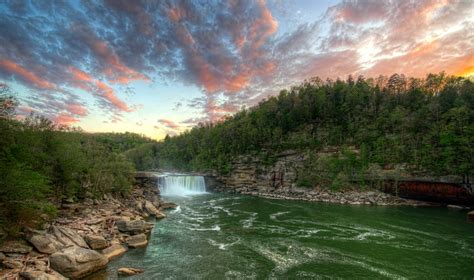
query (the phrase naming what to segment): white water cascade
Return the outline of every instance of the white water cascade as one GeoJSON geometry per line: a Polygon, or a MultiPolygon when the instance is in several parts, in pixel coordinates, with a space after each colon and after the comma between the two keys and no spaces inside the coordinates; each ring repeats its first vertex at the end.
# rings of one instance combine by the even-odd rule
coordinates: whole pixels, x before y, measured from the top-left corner
{"type": "Polygon", "coordinates": [[[167,196],[186,196],[191,195],[202,194],[206,193],[206,187],[205,182],[203,176],[197,176],[175,175],[168,175],[163,177],[163,180],[161,180],[160,191],[162,195],[167,196]]]}

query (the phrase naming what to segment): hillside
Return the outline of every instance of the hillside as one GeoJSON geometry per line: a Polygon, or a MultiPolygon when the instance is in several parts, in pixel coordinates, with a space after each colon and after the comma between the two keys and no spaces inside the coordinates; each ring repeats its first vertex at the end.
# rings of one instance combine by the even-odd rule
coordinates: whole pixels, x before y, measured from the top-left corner
{"type": "Polygon", "coordinates": [[[428,175],[467,175],[474,170],[474,85],[472,81],[465,78],[441,75],[429,74],[425,79],[409,78],[399,74],[371,79],[349,77],[346,81],[313,79],[289,90],[282,90],[277,97],[270,97],[252,108],[243,110],[217,124],[202,124],[178,136],[168,137],[158,144],[142,146],[127,153],[135,160],[138,169],[156,168],[201,171],[217,171],[221,174],[232,172],[232,163],[240,156],[256,156],[263,162],[271,165],[276,160],[275,155],[282,151],[293,150],[304,152],[309,158],[297,175],[299,186],[321,185],[326,187],[343,178],[386,168],[390,169],[399,168],[406,172],[428,175]],[[329,157],[317,157],[323,151],[333,151],[329,157]]]}

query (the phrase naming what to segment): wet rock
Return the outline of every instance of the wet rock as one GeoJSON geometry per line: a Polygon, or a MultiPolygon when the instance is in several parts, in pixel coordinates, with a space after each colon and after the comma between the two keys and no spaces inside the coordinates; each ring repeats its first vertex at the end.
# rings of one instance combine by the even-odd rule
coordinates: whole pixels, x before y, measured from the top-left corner
{"type": "Polygon", "coordinates": [[[102,249],[102,254],[109,260],[122,255],[126,252],[127,252],[127,249],[123,246],[119,244],[115,244],[111,246],[103,250],[102,249]]]}
{"type": "Polygon", "coordinates": [[[120,232],[130,233],[131,234],[135,234],[142,233],[145,229],[145,225],[146,225],[145,221],[141,220],[136,220],[130,221],[120,220],[116,222],[117,227],[120,232]]]}
{"type": "Polygon", "coordinates": [[[56,241],[54,237],[51,235],[47,233],[34,230],[30,230],[27,234],[27,239],[40,253],[51,254],[55,253],[57,251],[62,247],[60,243],[56,241]]]}
{"type": "Polygon", "coordinates": [[[145,201],[144,206],[144,210],[145,208],[146,212],[153,216],[154,216],[159,219],[166,217],[166,215],[159,210],[149,201],[145,201]]]}
{"type": "Polygon", "coordinates": [[[471,222],[474,222],[474,211],[471,211],[467,213],[468,220],[471,222]]]}
{"type": "Polygon", "coordinates": [[[63,275],[70,278],[80,278],[102,269],[105,268],[108,262],[108,258],[101,254],[93,250],[83,248],[75,246],[64,248],[61,252],[57,252],[50,256],[51,267],[63,275]]]}
{"type": "Polygon", "coordinates": [[[131,268],[119,268],[117,271],[119,275],[126,276],[130,276],[142,273],[145,271],[143,269],[131,268]]]}
{"type": "Polygon", "coordinates": [[[168,209],[176,209],[178,205],[174,203],[170,202],[163,202],[160,204],[160,208],[165,209],[165,210],[168,209]]]}
{"type": "Polygon", "coordinates": [[[33,248],[24,241],[22,240],[17,240],[13,241],[5,241],[1,247],[0,248],[0,252],[7,253],[11,253],[26,254],[32,251],[33,248]]]}
{"type": "Polygon", "coordinates": [[[131,248],[135,248],[142,247],[146,246],[148,242],[146,237],[145,234],[137,234],[139,235],[134,235],[129,237],[127,240],[127,245],[131,248]]]}
{"type": "Polygon", "coordinates": [[[107,247],[107,243],[104,237],[100,235],[89,235],[85,237],[85,240],[91,249],[96,250],[98,250],[103,249],[107,247]]]}
{"type": "Polygon", "coordinates": [[[89,248],[87,244],[81,236],[76,232],[66,227],[58,226],[52,226],[49,230],[51,234],[55,237],[58,242],[65,246],[78,246],[84,248],[89,248]]]}

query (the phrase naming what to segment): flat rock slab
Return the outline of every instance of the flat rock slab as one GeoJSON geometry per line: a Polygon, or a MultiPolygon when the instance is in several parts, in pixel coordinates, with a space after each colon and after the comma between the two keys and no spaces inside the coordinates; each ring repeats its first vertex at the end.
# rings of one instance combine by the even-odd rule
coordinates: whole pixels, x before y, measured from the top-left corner
{"type": "Polygon", "coordinates": [[[128,276],[130,276],[142,273],[145,271],[142,269],[132,268],[128,268],[128,267],[126,268],[119,268],[117,271],[119,275],[128,276]]]}
{"type": "Polygon", "coordinates": [[[134,235],[129,237],[127,240],[127,245],[131,248],[135,248],[142,247],[146,246],[148,242],[145,234],[137,234],[139,235],[134,235]]]}
{"type": "Polygon", "coordinates": [[[32,251],[33,247],[29,245],[26,241],[20,240],[16,240],[14,241],[5,241],[1,247],[0,248],[0,252],[7,253],[13,253],[26,254],[32,251]]]}
{"type": "Polygon", "coordinates": [[[124,246],[117,244],[115,244],[103,250],[102,249],[102,254],[109,260],[110,260],[117,257],[122,255],[127,252],[127,250],[124,246]]]}

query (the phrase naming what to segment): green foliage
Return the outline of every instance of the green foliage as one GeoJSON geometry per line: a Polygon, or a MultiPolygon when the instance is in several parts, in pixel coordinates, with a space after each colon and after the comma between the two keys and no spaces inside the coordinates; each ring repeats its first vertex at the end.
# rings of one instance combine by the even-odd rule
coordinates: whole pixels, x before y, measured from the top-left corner
{"type": "Polygon", "coordinates": [[[318,185],[340,187],[349,181],[364,185],[362,173],[372,166],[394,166],[402,163],[415,171],[431,175],[469,175],[474,168],[474,83],[467,79],[442,74],[429,74],[426,79],[415,79],[396,74],[389,77],[380,77],[376,79],[366,79],[362,76],[355,80],[350,77],[347,81],[338,80],[322,82],[318,77],[290,90],[282,90],[278,97],[270,97],[253,108],[243,110],[221,122],[213,124],[201,124],[189,131],[156,144],[155,167],[202,171],[213,170],[228,172],[234,159],[242,155],[260,154],[264,151],[272,151],[262,159],[265,163],[280,151],[290,149],[315,152],[323,151],[330,147],[336,147],[339,155],[325,159],[317,159],[302,171],[298,179],[300,185],[311,186],[318,185]],[[352,155],[342,151],[344,146],[353,148],[361,153],[352,155]],[[328,175],[314,175],[320,169],[328,171],[328,175]]]}
{"type": "Polygon", "coordinates": [[[45,218],[44,214],[54,216],[56,212],[56,206],[65,198],[82,199],[90,192],[100,198],[104,194],[111,193],[115,195],[126,195],[130,192],[135,170],[133,165],[120,151],[151,140],[133,134],[104,134],[100,135],[88,134],[76,129],[70,129],[60,126],[41,116],[31,115],[21,122],[14,119],[12,114],[5,114],[0,119],[0,213],[2,227],[8,229],[9,234],[14,234],[24,226],[34,226],[42,222],[45,218]]]}

